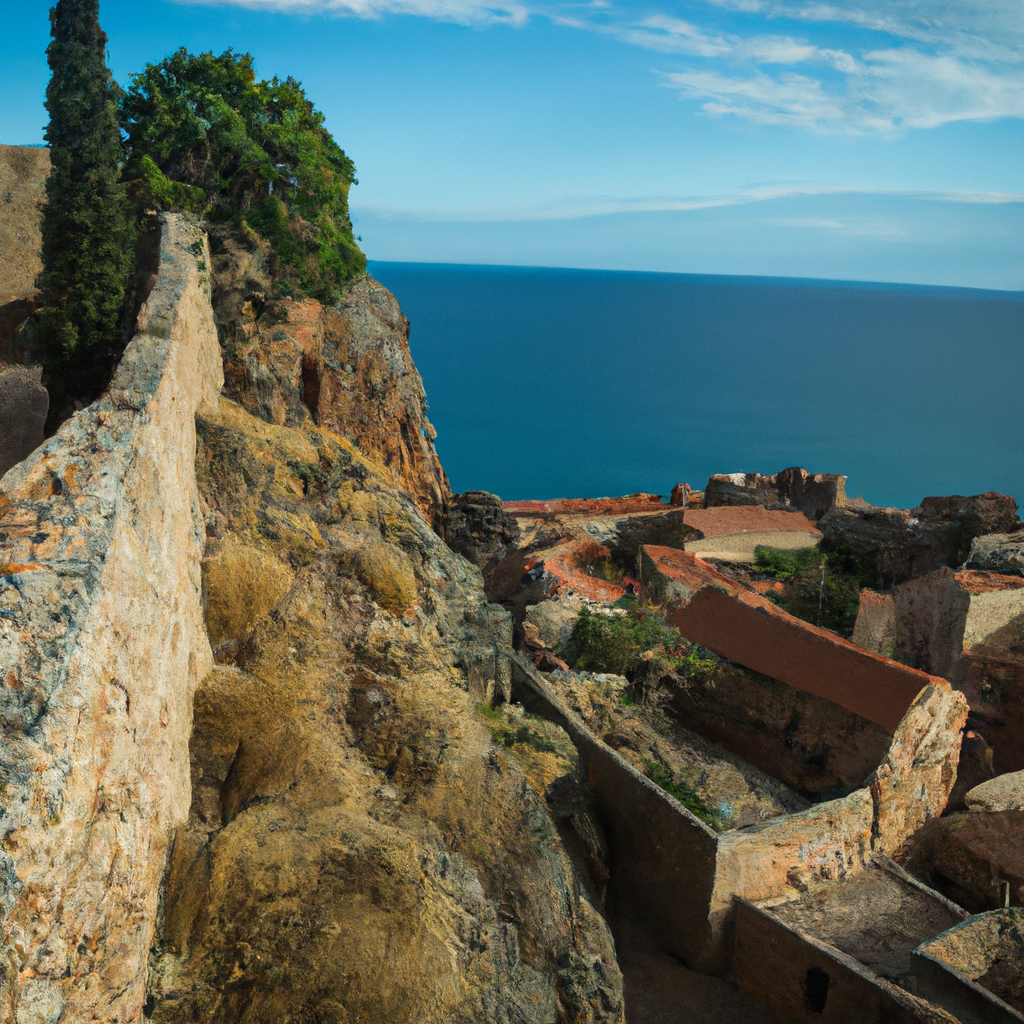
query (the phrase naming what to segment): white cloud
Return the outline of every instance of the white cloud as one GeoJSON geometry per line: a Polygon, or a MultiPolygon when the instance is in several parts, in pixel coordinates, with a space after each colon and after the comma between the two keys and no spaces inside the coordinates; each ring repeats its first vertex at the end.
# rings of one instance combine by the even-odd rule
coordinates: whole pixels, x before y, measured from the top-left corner
{"type": "Polygon", "coordinates": [[[374,19],[389,15],[411,15],[464,24],[497,23],[525,24],[531,11],[526,5],[515,0],[489,2],[485,0],[178,0],[178,2],[209,6],[220,5],[240,6],[255,10],[291,12],[298,14],[332,14],[374,19]]]}
{"type": "Polygon", "coordinates": [[[758,124],[843,134],[886,133],[930,128],[955,121],[1024,117],[1024,0],[738,0],[692,0],[687,19],[666,11],[638,16],[629,6],[638,0],[376,0],[178,0],[183,3],[236,5],[254,9],[373,18],[406,14],[465,24],[525,24],[533,17],[543,17],[565,27],[611,35],[626,43],[678,58],[684,65],[662,70],[663,82],[698,104],[706,116],[739,118],[758,124]],[[841,49],[835,46],[836,31],[847,36],[841,49]]]}

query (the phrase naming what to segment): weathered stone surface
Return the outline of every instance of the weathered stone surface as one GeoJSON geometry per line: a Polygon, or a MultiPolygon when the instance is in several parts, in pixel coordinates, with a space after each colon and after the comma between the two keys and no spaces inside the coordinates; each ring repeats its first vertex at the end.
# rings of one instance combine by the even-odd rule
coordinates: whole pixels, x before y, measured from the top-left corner
{"type": "Polygon", "coordinates": [[[970,554],[966,564],[967,569],[985,570],[1014,575],[1024,575],[1024,530],[1019,530],[1014,533],[995,533],[975,538],[971,545],[970,554]]]}
{"type": "Polygon", "coordinates": [[[1008,883],[1010,905],[1024,906],[1024,849],[1019,838],[1024,832],[1024,811],[960,812],[929,822],[915,839],[909,853],[908,868],[927,883],[973,913],[1000,908],[1005,904],[1008,883]]]}
{"type": "Polygon", "coordinates": [[[500,497],[481,491],[472,491],[452,496],[446,509],[444,523],[444,538],[450,547],[481,569],[486,579],[519,539],[519,527],[515,520],[505,512],[500,497]]]}
{"type": "Polygon", "coordinates": [[[826,547],[848,546],[853,553],[875,567],[884,587],[893,586],[943,567],[958,567],[966,560],[975,538],[986,534],[1009,532],[1017,522],[1017,506],[1012,498],[992,492],[970,497],[957,496],[925,498],[920,507],[912,510],[866,507],[833,508],[819,522],[826,547]]]}
{"type": "Polygon", "coordinates": [[[200,420],[199,476],[208,509],[207,606],[221,664],[199,689],[192,742],[193,796],[189,822],[179,833],[166,886],[165,929],[154,957],[153,1020],[160,1021],[276,1022],[283,1019],[381,1022],[616,1022],[622,1019],[622,990],[610,934],[580,882],[536,785],[549,781],[538,754],[526,769],[516,748],[492,742],[488,718],[473,710],[507,696],[511,619],[485,599],[480,571],[446,547],[388,473],[336,435],[307,423],[304,430],[269,424],[225,399],[217,414],[200,420]],[[261,575],[269,582],[261,606],[252,600],[261,575]]]}
{"type": "Polygon", "coordinates": [[[204,239],[181,217],[168,216],[164,225],[159,279],[107,395],[69,420],[43,449],[0,479],[0,701],[3,726],[0,902],[5,970],[0,990],[5,1022],[80,1021],[137,1022],[145,1000],[146,970],[168,840],[189,811],[188,747],[193,688],[213,663],[202,620],[199,569],[203,525],[194,475],[196,409],[211,405],[220,386],[220,363],[206,280],[196,262],[204,239]]]}
{"type": "Polygon", "coordinates": [[[49,394],[40,382],[41,370],[17,367],[0,372],[0,477],[43,443],[45,424],[49,406],[49,394]]]}
{"type": "Polygon", "coordinates": [[[986,781],[968,792],[965,798],[966,809],[970,811],[1015,811],[1024,810],[1024,770],[1001,775],[986,781]]]}
{"type": "Polygon", "coordinates": [[[897,614],[896,601],[891,594],[880,594],[865,587],[860,593],[858,613],[852,637],[852,641],[862,647],[888,658],[894,657],[897,646],[897,614]]]}
{"type": "Polygon", "coordinates": [[[654,512],[664,511],[666,507],[661,495],[639,492],[625,497],[591,499],[587,498],[565,499],[556,499],[544,501],[526,500],[504,502],[504,508],[511,515],[532,518],[570,514],[578,514],[592,516],[611,516],[631,513],[654,512]]]}
{"type": "Polygon", "coordinates": [[[800,510],[812,520],[820,519],[829,509],[846,505],[845,476],[830,474],[812,474],[800,468],[790,467],[773,476],[764,476],[760,474],[722,474],[710,476],[704,492],[705,507],[756,505],[767,507],[800,510]]]}
{"type": "Polygon", "coordinates": [[[217,313],[225,355],[226,393],[253,414],[277,425],[300,426],[310,419],[324,429],[348,438],[367,456],[382,465],[397,485],[412,496],[436,529],[440,530],[451,489],[433,446],[435,433],[427,418],[425,393],[409,352],[409,324],[392,293],[368,276],[353,282],[339,305],[327,309],[314,299],[272,299],[270,267],[275,257],[263,244],[227,230],[216,235],[214,265],[217,294],[217,313]]]}

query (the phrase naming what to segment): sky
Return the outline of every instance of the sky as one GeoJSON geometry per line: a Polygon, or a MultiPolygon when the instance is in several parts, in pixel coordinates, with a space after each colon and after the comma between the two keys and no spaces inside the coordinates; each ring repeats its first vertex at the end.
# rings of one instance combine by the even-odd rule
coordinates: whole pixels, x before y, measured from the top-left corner
{"type": "MultiPolygon", "coordinates": [[[[814,277],[1024,290],[1024,6],[1014,0],[375,0],[100,0],[111,68],[118,82],[176,49],[250,51],[260,74],[298,77],[359,170],[351,201],[356,230],[370,259],[814,277]]],[[[38,143],[45,123],[47,0],[5,0],[5,31],[0,48],[0,143],[38,143]]]]}

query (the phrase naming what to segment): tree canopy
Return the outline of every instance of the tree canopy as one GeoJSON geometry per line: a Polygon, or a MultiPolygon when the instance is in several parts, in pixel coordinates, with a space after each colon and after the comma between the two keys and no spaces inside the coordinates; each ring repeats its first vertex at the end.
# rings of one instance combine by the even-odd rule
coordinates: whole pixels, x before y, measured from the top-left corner
{"type": "Polygon", "coordinates": [[[42,216],[42,272],[38,280],[41,308],[30,329],[47,369],[48,385],[56,400],[95,392],[123,347],[122,313],[125,292],[133,267],[134,231],[125,190],[119,179],[121,148],[117,109],[119,90],[106,67],[106,38],[98,22],[98,0],[60,0],[51,11],[51,42],[46,52],[52,75],[47,89],[46,104],[50,117],[47,133],[52,169],[46,184],[47,201],[42,216]]]}
{"type": "Polygon", "coordinates": [[[366,261],[353,236],[348,209],[348,192],[355,179],[355,167],[324,126],[324,116],[315,109],[295,78],[257,80],[250,54],[192,54],[184,48],[131,77],[131,85],[120,104],[125,156],[124,178],[133,179],[161,205],[189,209],[205,208],[209,219],[251,228],[270,243],[279,262],[278,275],[281,286],[329,302],[338,300],[347,281],[365,271],[366,261]]]}

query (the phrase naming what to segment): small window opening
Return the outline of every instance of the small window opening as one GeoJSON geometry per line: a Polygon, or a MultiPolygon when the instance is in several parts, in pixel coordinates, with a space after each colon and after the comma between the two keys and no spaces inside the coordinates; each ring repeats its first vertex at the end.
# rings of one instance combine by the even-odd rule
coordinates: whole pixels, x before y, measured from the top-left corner
{"type": "Polygon", "coordinates": [[[818,967],[811,967],[807,972],[803,984],[805,1009],[812,1014],[821,1014],[826,1006],[831,979],[827,973],[818,967]]]}

